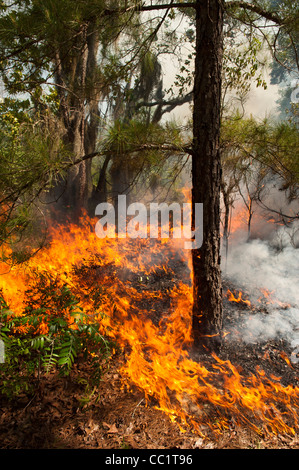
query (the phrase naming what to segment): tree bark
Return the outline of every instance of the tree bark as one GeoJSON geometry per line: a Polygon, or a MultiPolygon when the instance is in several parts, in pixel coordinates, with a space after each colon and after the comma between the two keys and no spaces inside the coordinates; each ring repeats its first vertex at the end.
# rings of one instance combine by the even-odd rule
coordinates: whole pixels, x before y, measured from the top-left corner
{"type": "MultiPolygon", "coordinates": [[[[60,104],[60,116],[65,129],[64,139],[67,146],[73,154],[73,160],[75,161],[84,154],[91,154],[95,152],[96,143],[99,124],[99,112],[98,108],[101,91],[97,76],[97,55],[99,44],[98,32],[92,19],[89,23],[81,25],[81,33],[74,44],[71,68],[68,63],[68,56],[64,55],[58,47],[54,61],[55,69],[55,77],[60,104]]],[[[94,207],[90,208],[92,192],[91,167],[91,158],[69,168],[65,180],[58,181],[56,186],[51,191],[50,198],[58,203],[53,208],[56,216],[65,218],[65,216],[73,221],[77,221],[84,211],[91,212],[94,216],[94,207]]]]}
{"type": "Polygon", "coordinates": [[[97,186],[95,188],[94,187],[92,200],[94,201],[98,204],[105,202],[107,202],[108,197],[107,184],[107,169],[112,156],[111,154],[105,156],[105,158],[101,168],[98,180],[97,186]]]}
{"type": "MultiPolygon", "coordinates": [[[[98,72],[98,52],[100,43],[98,31],[93,21],[89,26],[87,37],[88,56],[87,67],[87,91],[86,89],[87,115],[85,118],[85,154],[91,154],[95,152],[100,122],[100,116],[99,103],[102,93],[101,83],[99,83],[98,72]]],[[[92,181],[91,166],[92,161],[91,159],[86,162],[86,173],[88,201],[88,211],[91,216],[94,216],[96,204],[99,202],[93,198],[94,194],[92,181]]]]}
{"type": "Polygon", "coordinates": [[[219,0],[196,0],[196,48],[194,94],[193,129],[192,184],[193,227],[194,230],[194,215],[196,203],[203,203],[203,243],[201,248],[192,250],[193,272],[193,336],[195,348],[199,347],[216,350],[221,343],[222,317],[222,295],[220,261],[220,185],[221,181],[220,138],[221,77],[223,49],[223,2],[219,0]]]}

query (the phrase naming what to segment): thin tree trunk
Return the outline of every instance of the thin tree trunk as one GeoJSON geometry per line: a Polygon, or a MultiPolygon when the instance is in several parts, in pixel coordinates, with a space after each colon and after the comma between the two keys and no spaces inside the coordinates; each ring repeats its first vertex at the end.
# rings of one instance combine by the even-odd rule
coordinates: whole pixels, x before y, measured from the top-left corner
{"type": "Polygon", "coordinates": [[[193,270],[193,292],[194,296],[193,313],[193,335],[195,347],[203,347],[216,350],[221,341],[222,317],[222,296],[220,262],[220,193],[221,169],[219,143],[220,131],[221,81],[221,75],[223,48],[223,4],[221,0],[197,0],[196,17],[196,52],[194,94],[192,179],[193,187],[192,193],[193,219],[194,226],[194,213],[195,203],[203,203],[203,243],[201,248],[192,250],[193,270]]]}
{"type": "Polygon", "coordinates": [[[231,204],[229,194],[229,190],[226,189],[226,187],[225,183],[222,178],[221,183],[221,190],[223,199],[224,207],[224,214],[223,235],[223,244],[225,252],[225,261],[227,264],[228,253],[229,231],[229,226],[230,214],[231,204]]]}
{"type": "Polygon", "coordinates": [[[107,202],[108,195],[107,190],[107,180],[106,182],[107,174],[107,169],[112,156],[111,154],[107,155],[106,155],[105,159],[101,168],[99,177],[97,185],[93,192],[93,201],[97,204],[105,202],[107,202]]]}
{"type": "Polygon", "coordinates": [[[251,235],[251,225],[253,214],[252,205],[253,207],[253,200],[252,200],[249,195],[248,212],[247,229],[247,243],[250,239],[251,235]]]}

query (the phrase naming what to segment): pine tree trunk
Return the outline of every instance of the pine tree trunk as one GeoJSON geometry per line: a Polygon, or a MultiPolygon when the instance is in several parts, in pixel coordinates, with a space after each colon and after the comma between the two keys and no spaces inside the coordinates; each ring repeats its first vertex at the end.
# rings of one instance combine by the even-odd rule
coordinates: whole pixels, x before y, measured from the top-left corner
{"type": "Polygon", "coordinates": [[[201,248],[192,250],[193,270],[193,292],[194,296],[193,313],[193,335],[195,347],[204,347],[215,350],[221,342],[222,316],[222,296],[220,262],[220,193],[221,169],[219,143],[220,129],[221,83],[221,75],[223,48],[223,4],[221,0],[197,0],[196,19],[196,52],[195,69],[193,127],[192,189],[193,219],[195,203],[203,203],[203,243],[201,248]]]}

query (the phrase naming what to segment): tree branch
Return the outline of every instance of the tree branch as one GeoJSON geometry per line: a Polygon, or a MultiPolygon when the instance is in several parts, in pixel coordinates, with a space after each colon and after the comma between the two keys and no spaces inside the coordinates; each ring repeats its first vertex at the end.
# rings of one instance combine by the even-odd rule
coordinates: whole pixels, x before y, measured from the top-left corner
{"type": "Polygon", "coordinates": [[[239,8],[247,10],[249,10],[252,12],[256,13],[264,18],[277,24],[281,26],[285,24],[285,20],[281,18],[276,14],[273,12],[267,11],[260,7],[260,6],[250,3],[248,3],[244,1],[232,0],[233,1],[226,2],[225,5],[225,9],[227,10],[235,8],[239,8]]]}
{"type": "Polygon", "coordinates": [[[103,11],[103,15],[107,16],[116,14],[134,12],[140,12],[160,10],[174,8],[196,8],[196,2],[186,2],[182,3],[178,2],[171,2],[167,4],[143,5],[145,4],[136,5],[126,8],[110,9],[106,9],[103,11]]]}
{"type": "MultiPolygon", "coordinates": [[[[169,152],[169,151],[174,152],[179,152],[188,154],[192,155],[193,151],[188,145],[184,146],[180,146],[169,144],[145,144],[138,147],[130,149],[126,151],[122,152],[122,154],[127,154],[144,151],[159,150],[169,152]]],[[[83,156],[69,163],[65,166],[65,170],[66,169],[70,168],[83,162],[99,156],[106,156],[111,151],[106,151],[104,152],[94,152],[83,156]]]]}
{"type": "Polygon", "coordinates": [[[282,218],[289,219],[290,222],[292,222],[298,219],[299,219],[299,211],[297,214],[291,215],[283,213],[282,210],[279,210],[268,207],[265,203],[261,201],[260,197],[258,197],[257,202],[257,203],[265,209],[280,216],[282,218]]]}
{"type": "Polygon", "coordinates": [[[193,91],[182,97],[175,98],[167,101],[168,100],[163,100],[152,102],[141,102],[136,105],[136,109],[138,109],[141,107],[147,107],[162,106],[166,106],[168,110],[168,107],[172,109],[177,106],[179,106],[191,101],[193,96],[193,91]]]}
{"type": "MultiPolygon", "coordinates": [[[[123,13],[134,12],[140,12],[160,10],[172,8],[177,8],[181,9],[188,8],[194,8],[198,7],[197,2],[191,2],[172,2],[165,4],[155,4],[149,5],[141,4],[126,8],[110,9],[106,9],[103,11],[103,15],[111,15],[123,13]]],[[[261,7],[257,5],[244,1],[238,0],[232,0],[225,3],[225,10],[236,8],[246,9],[258,14],[266,19],[275,23],[281,26],[286,21],[273,12],[267,11],[261,7]]]]}

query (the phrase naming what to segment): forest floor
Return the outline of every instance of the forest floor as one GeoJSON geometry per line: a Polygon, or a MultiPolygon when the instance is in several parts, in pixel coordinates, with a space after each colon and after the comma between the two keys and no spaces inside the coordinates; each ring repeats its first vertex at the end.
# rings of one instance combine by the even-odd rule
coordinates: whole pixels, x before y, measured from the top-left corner
{"type": "MultiPolygon", "coordinates": [[[[143,391],[133,385],[129,388],[123,385],[120,369],[125,359],[124,353],[119,351],[113,356],[99,386],[93,390],[88,389],[86,385],[90,372],[90,364],[82,360],[76,362],[69,376],[62,378],[54,371],[46,376],[42,376],[34,396],[29,398],[25,394],[10,402],[2,397],[0,403],[0,449],[7,449],[290,449],[299,448],[299,436],[282,434],[272,435],[256,432],[246,425],[239,425],[232,419],[229,427],[220,433],[207,432],[205,436],[188,429],[182,430],[178,423],[170,420],[168,416],[158,409],[158,403],[153,399],[146,402],[143,391]]],[[[258,365],[262,363],[262,367],[269,376],[281,377],[281,384],[288,386],[299,386],[299,365],[285,360],[292,352],[287,344],[280,340],[271,341],[261,344],[243,344],[239,342],[225,342],[219,357],[224,360],[228,359],[248,374],[254,373],[258,365]]],[[[235,318],[240,322],[240,317],[248,315],[248,306],[230,302],[225,297],[224,302],[225,321],[232,326],[235,318]]],[[[207,356],[202,358],[208,365],[210,360],[207,356]]]]}
{"type": "MultiPolygon", "coordinates": [[[[218,435],[209,434],[205,437],[200,436],[190,430],[184,432],[161,411],[157,409],[155,401],[145,403],[143,392],[134,387],[129,390],[122,385],[119,369],[124,359],[121,355],[116,355],[95,394],[84,403],[86,391],[81,378],[89,373],[87,364],[78,364],[73,370],[69,378],[63,380],[56,373],[50,374],[42,379],[36,395],[29,401],[25,394],[13,403],[2,401],[0,408],[0,445],[2,449],[290,449],[299,448],[299,437],[282,435],[259,435],[245,426],[232,426],[218,435]]],[[[276,370],[285,373],[287,369],[275,352],[277,347],[269,345],[276,370]]],[[[253,366],[253,362],[243,350],[244,357],[249,366],[253,366]]]]}

